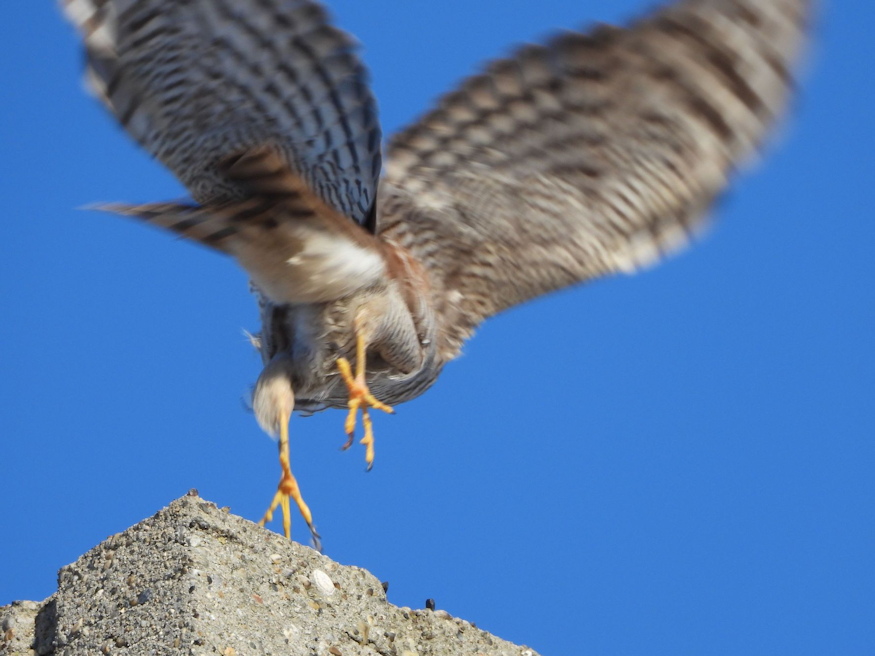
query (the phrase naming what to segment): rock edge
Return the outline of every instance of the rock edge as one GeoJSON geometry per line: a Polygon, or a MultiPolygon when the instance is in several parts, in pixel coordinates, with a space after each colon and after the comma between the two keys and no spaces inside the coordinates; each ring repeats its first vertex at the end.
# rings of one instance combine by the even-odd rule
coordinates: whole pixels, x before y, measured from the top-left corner
{"type": "Polygon", "coordinates": [[[531,648],[513,645],[443,611],[402,609],[389,603],[378,579],[364,569],[340,565],[308,547],[289,541],[242,518],[229,514],[192,493],[175,501],[151,517],[101,543],[58,572],[59,590],[42,603],[22,601],[0,608],[0,656],[153,656],[218,654],[228,656],[538,656],[531,648]]]}

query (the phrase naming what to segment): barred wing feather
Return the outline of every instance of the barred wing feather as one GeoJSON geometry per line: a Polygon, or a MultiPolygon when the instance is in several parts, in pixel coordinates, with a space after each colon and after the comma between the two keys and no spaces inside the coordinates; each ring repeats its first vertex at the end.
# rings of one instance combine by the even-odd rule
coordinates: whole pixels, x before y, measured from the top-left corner
{"type": "Polygon", "coordinates": [[[792,83],[790,73],[803,41],[811,3],[807,0],[686,0],[651,14],[626,29],[601,26],[588,33],[560,33],[544,45],[526,46],[466,81],[439,101],[435,109],[390,140],[379,205],[381,235],[406,247],[428,267],[437,286],[435,297],[446,326],[452,326],[451,347],[456,347],[482,319],[538,295],[610,273],[635,271],[686,243],[734,170],[751,157],[784,108],[792,83]]]}
{"type": "Polygon", "coordinates": [[[327,202],[344,214],[373,229],[373,207],[381,164],[379,127],[375,102],[368,87],[366,71],[356,56],[353,39],[330,25],[322,5],[306,0],[61,0],[64,10],[82,34],[86,45],[89,85],[135,140],[172,170],[199,203],[230,201],[245,197],[245,191],[221,174],[217,162],[266,142],[277,145],[292,168],[327,202]]]}

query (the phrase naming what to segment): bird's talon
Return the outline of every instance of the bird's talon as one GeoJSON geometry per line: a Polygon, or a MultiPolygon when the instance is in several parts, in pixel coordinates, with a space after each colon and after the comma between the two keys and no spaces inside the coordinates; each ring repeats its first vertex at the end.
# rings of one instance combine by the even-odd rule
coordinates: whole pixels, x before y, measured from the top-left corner
{"type": "Polygon", "coordinates": [[[289,453],[288,428],[288,416],[283,416],[281,420],[279,441],[280,461],[282,473],[279,484],[269,507],[257,525],[264,526],[273,519],[274,512],[278,507],[282,510],[283,530],[285,537],[291,538],[291,521],[290,500],[294,500],[300,513],[310,529],[314,544],[321,545],[320,537],[313,524],[311,511],[302,497],[298,483],[291,471],[289,453]]]}
{"type": "Polygon", "coordinates": [[[356,372],[354,376],[348,358],[342,357],[337,358],[337,367],[348,389],[349,399],[348,405],[349,409],[345,423],[345,431],[348,437],[347,442],[341,448],[347,450],[353,442],[358,412],[362,411],[362,422],[364,429],[364,436],[359,442],[367,448],[365,458],[367,465],[367,471],[372,470],[374,458],[374,440],[372,423],[369,412],[371,408],[377,409],[390,414],[394,414],[393,408],[375,398],[367,386],[365,361],[366,357],[366,344],[360,334],[357,338],[356,372]]]}

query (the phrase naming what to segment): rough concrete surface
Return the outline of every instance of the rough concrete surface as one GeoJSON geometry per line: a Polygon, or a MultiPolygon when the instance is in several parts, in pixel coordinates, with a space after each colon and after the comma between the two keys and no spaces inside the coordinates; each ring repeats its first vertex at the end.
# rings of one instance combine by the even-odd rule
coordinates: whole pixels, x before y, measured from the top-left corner
{"type": "Polygon", "coordinates": [[[97,655],[146,656],[219,654],[223,656],[537,656],[533,650],[508,643],[442,611],[414,610],[392,606],[386,599],[381,583],[366,570],[340,565],[314,551],[221,510],[194,494],[178,499],[152,517],[103,542],[60,571],[58,592],[43,602],[16,602],[0,609],[0,656],[97,655]]]}

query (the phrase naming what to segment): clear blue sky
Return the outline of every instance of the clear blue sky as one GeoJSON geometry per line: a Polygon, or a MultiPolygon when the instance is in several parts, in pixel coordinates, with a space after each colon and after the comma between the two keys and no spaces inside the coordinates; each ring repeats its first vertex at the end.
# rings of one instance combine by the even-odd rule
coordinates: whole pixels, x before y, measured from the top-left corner
{"type": "MultiPolygon", "coordinates": [[[[428,394],[377,420],[377,466],[365,475],[361,449],[341,454],[343,412],[292,420],[293,461],[331,558],[364,567],[391,583],[390,601],[421,608],[425,599],[490,631],[548,654],[871,654],[875,652],[875,227],[873,220],[875,9],[869,0],[844,0],[825,10],[796,111],[758,169],[740,181],[722,204],[715,230],[695,248],[641,276],[609,280],[544,298],[489,322],[428,394]]],[[[0,252],[0,532],[0,602],[42,598],[54,591],[56,570],[105,538],[150,515],[190,488],[248,518],[260,518],[279,475],[274,444],[261,433],[243,402],[261,366],[241,331],[259,327],[245,277],[230,261],[127,220],[73,209],[94,201],[156,201],[182,196],[178,182],[134,146],[80,86],[80,48],[51,2],[19,1],[5,6],[0,63],[0,189],[5,207],[0,252]]],[[[414,118],[436,96],[487,58],[558,28],[627,18],[649,4],[641,0],[443,0],[439,3],[339,0],[331,5],[339,23],[362,39],[387,134],[414,118]]],[[[299,519],[294,534],[308,537],[299,519]]]]}

